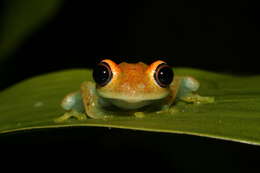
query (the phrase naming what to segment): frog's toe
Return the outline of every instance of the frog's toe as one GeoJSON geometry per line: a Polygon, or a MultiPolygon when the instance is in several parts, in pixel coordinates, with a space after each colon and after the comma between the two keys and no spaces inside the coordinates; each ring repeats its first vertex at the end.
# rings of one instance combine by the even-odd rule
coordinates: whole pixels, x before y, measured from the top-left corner
{"type": "Polygon", "coordinates": [[[55,119],[54,122],[59,123],[60,123],[66,122],[72,119],[81,120],[86,120],[87,118],[85,114],[84,113],[80,113],[76,111],[72,110],[72,111],[67,112],[61,116],[55,119]]]}
{"type": "Polygon", "coordinates": [[[201,96],[197,94],[191,94],[180,98],[180,100],[181,100],[188,103],[194,103],[198,104],[205,103],[212,103],[216,100],[215,99],[214,97],[209,97],[201,96]]]}

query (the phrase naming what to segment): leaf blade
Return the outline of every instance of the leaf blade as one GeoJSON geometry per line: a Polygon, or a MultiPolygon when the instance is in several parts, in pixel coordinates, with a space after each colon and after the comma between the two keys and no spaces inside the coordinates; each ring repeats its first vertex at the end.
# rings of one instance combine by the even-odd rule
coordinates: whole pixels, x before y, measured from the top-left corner
{"type": "Polygon", "coordinates": [[[73,126],[85,126],[108,127],[141,130],[157,132],[177,133],[209,137],[246,143],[260,145],[260,89],[259,76],[253,77],[238,77],[223,75],[192,69],[186,69],[177,69],[176,73],[180,75],[190,75],[196,77],[201,83],[200,95],[215,96],[216,102],[211,104],[194,105],[179,103],[175,106],[181,111],[173,114],[151,114],[147,115],[143,118],[137,118],[133,116],[127,117],[118,116],[110,120],[98,120],[90,119],[81,122],[75,121],[60,124],[54,123],[54,119],[60,116],[64,111],[61,109],[59,104],[64,95],[70,92],[78,89],[81,82],[91,79],[91,72],[88,70],[72,70],[59,72],[48,74],[24,81],[0,93],[0,133],[5,133],[20,130],[29,130],[37,128],[55,128],[73,126]]]}

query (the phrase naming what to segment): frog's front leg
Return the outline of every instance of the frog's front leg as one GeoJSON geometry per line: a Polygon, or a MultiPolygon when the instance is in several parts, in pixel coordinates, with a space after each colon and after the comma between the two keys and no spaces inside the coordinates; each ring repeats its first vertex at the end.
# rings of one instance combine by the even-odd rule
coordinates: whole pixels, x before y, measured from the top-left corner
{"type": "Polygon", "coordinates": [[[105,119],[111,117],[111,112],[110,112],[104,108],[110,105],[111,104],[97,95],[95,83],[88,81],[81,84],[81,92],[83,103],[85,110],[86,114],[90,117],[94,119],[105,119]]]}
{"type": "Polygon", "coordinates": [[[104,110],[104,107],[109,106],[110,104],[104,100],[99,97],[96,92],[95,84],[92,82],[83,82],[81,86],[80,91],[74,92],[67,95],[62,101],[61,105],[64,110],[66,110],[66,113],[60,117],[59,117],[54,121],[57,122],[64,122],[72,118],[79,120],[85,120],[88,116],[95,119],[104,119],[109,117],[109,112],[104,110]]]}
{"type": "Polygon", "coordinates": [[[200,96],[197,92],[200,86],[200,83],[194,78],[189,76],[185,76],[183,77],[179,77],[178,85],[176,89],[176,101],[180,100],[189,103],[210,103],[214,102],[214,97],[208,97],[200,96]]]}

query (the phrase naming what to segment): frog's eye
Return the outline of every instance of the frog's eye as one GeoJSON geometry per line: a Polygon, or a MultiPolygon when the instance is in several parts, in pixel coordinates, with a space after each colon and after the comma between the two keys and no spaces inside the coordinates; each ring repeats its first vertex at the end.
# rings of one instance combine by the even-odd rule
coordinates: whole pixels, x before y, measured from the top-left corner
{"type": "Polygon", "coordinates": [[[165,63],[162,63],[158,65],[154,73],[154,78],[158,85],[164,88],[170,85],[173,80],[174,76],[173,70],[172,70],[170,66],[165,63]]]}
{"type": "Polygon", "coordinates": [[[95,68],[93,72],[93,77],[96,83],[100,85],[101,86],[105,86],[112,78],[113,74],[111,69],[108,63],[106,62],[102,62],[98,64],[95,68]]]}

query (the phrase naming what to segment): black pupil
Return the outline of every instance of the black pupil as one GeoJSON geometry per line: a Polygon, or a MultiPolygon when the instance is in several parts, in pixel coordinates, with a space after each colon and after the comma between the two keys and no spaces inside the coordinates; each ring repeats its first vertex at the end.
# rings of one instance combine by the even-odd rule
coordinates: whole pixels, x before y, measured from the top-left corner
{"type": "Polygon", "coordinates": [[[172,69],[167,65],[165,64],[163,64],[158,67],[157,76],[158,84],[163,87],[166,87],[171,84],[172,81],[174,76],[172,69]]]}
{"type": "Polygon", "coordinates": [[[94,70],[93,73],[93,77],[96,83],[102,86],[106,85],[111,79],[111,75],[112,75],[110,68],[107,64],[103,63],[102,63],[98,65],[97,66],[94,70]]]}

